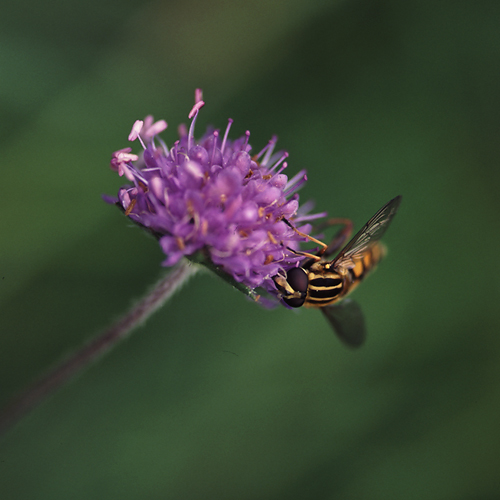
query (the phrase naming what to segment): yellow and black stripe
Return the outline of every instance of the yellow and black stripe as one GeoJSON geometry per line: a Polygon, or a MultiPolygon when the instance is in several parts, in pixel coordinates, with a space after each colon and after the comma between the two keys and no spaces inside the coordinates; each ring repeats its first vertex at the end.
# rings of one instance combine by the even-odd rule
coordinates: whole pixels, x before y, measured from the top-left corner
{"type": "Polygon", "coordinates": [[[335,262],[319,262],[312,264],[308,271],[308,285],[304,307],[322,307],[334,303],[347,295],[354,290],[357,286],[377,265],[385,254],[385,248],[381,243],[376,242],[364,251],[361,256],[352,258],[354,266],[346,268],[336,265],[335,262]]]}
{"type": "Polygon", "coordinates": [[[306,307],[322,307],[336,301],[342,296],[345,285],[345,281],[343,277],[336,272],[326,270],[325,263],[318,263],[312,266],[317,268],[321,265],[322,269],[314,270],[309,270],[308,278],[309,280],[306,298],[304,305],[306,307]]]}

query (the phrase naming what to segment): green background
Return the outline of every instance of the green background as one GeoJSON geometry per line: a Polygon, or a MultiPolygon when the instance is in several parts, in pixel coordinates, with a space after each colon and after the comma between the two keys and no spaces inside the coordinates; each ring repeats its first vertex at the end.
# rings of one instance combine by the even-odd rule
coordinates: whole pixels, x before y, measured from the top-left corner
{"type": "Polygon", "coordinates": [[[499,289],[500,2],[363,0],[357,1],[201,1],[151,2],[95,0],[36,2],[26,0],[1,5],[0,30],[1,201],[0,234],[0,403],[4,403],[52,364],[113,321],[158,278],[163,257],[157,244],[100,199],[101,193],[115,194],[122,181],[108,168],[111,152],[128,145],[126,138],[134,120],[151,113],[170,122],[164,138],[172,144],[178,123],[186,122],[196,87],[203,87],[206,104],[198,123],[198,135],[208,123],[223,128],[228,117],[234,118],[233,138],[249,129],[255,153],[276,133],[279,146],[290,152],[288,176],[307,167],[309,180],[300,199],[316,199],[317,209],[353,219],[357,228],[394,195],[403,194],[401,209],[385,239],[390,251],[387,261],[354,293],[366,316],[370,336],[364,348],[353,352],[339,343],[318,311],[263,310],[211,274],[199,274],[140,330],[22,421],[0,443],[0,499],[305,499],[500,499],[500,384],[499,289]]]}

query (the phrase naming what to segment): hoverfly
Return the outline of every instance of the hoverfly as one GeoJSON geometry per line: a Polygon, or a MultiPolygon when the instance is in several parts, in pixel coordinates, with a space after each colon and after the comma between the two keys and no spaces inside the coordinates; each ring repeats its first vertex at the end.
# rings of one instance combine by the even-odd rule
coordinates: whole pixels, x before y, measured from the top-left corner
{"type": "Polygon", "coordinates": [[[321,246],[320,250],[315,254],[288,249],[295,253],[307,257],[302,266],[290,269],[285,277],[278,275],[273,278],[283,300],[289,307],[313,307],[320,308],[335,331],[343,342],[352,347],[358,347],[364,342],[366,335],[364,320],[360,306],[350,299],[342,300],[375,268],[386,252],[384,245],[379,241],[389,226],[399,207],[402,197],[397,196],[382,207],[342,249],[333,260],[328,260],[330,256],[336,253],[350,236],[353,224],[347,219],[331,219],[326,225],[343,225],[329,245],[299,231],[288,222],[283,220],[298,233],[321,246]]]}

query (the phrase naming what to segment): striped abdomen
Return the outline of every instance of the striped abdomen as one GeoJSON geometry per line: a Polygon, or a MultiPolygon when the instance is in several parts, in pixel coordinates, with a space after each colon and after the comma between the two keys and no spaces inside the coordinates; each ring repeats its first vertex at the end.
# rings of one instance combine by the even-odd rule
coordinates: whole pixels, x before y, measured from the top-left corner
{"type": "Polygon", "coordinates": [[[385,248],[381,243],[376,242],[365,251],[360,258],[353,258],[354,266],[350,268],[343,268],[342,266],[332,265],[332,262],[317,262],[312,264],[308,270],[308,287],[304,307],[323,307],[333,303],[343,298],[353,290],[367,274],[375,268],[385,254],[385,248]]]}

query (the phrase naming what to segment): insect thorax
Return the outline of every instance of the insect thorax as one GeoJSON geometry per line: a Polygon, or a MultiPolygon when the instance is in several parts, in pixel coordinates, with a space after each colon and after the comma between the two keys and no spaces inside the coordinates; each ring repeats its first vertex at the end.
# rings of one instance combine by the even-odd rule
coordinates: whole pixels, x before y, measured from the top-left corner
{"type": "Polygon", "coordinates": [[[308,277],[309,283],[305,305],[307,307],[321,307],[335,302],[343,296],[345,282],[345,278],[337,272],[330,269],[330,263],[326,262],[316,262],[308,269],[308,277]]]}

